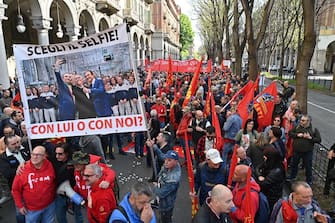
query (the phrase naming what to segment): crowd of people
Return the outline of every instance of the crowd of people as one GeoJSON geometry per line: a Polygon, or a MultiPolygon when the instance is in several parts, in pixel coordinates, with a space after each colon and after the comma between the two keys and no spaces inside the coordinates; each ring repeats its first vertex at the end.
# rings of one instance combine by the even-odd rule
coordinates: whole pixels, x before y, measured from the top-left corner
{"type": "MultiPolygon", "coordinates": [[[[142,108],[137,97],[142,98],[146,115],[148,119],[148,135],[142,132],[74,137],[67,138],[61,144],[52,139],[42,140],[28,140],[23,113],[13,107],[11,89],[0,91],[1,121],[0,158],[0,187],[2,191],[0,205],[12,197],[15,203],[17,223],[38,222],[47,223],[56,221],[67,223],[66,212],[71,205],[76,223],[83,222],[82,206],[86,207],[89,222],[138,222],[153,223],[158,221],[164,223],[175,222],[173,216],[177,195],[199,202],[199,209],[192,221],[197,222],[247,222],[248,217],[257,222],[285,222],[331,222],[330,218],[313,199],[312,184],[312,161],[314,144],[322,142],[318,129],[312,126],[312,117],[299,111],[299,103],[295,98],[294,89],[285,82],[277,82],[282,85],[283,90],[274,97],[274,108],[271,115],[272,121],[267,127],[259,127],[256,110],[252,111],[247,119],[241,117],[238,106],[243,96],[235,96],[249,81],[247,75],[242,77],[233,74],[228,70],[214,69],[211,74],[203,73],[197,83],[196,91],[186,106],[183,103],[192,79],[192,74],[173,74],[173,85],[167,86],[168,73],[154,72],[148,86],[145,86],[147,73],[141,70],[136,87],[134,74],[97,78],[95,72],[87,71],[84,76],[69,74],[61,74],[60,68],[64,61],[58,59],[54,66],[57,82],[57,86],[28,87],[26,91],[32,123],[53,122],[60,120],[67,120],[124,115],[139,114],[142,108]],[[135,146],[136,158],[141,159],[146,154],[147,166],[153,169],[149,182],[136,182],[117,205],[117,190],[116,173],[108,165],[114,157],[114,137],[120,154],[126,155],[122,148],[125,144],[121,137],[134,142],[135,146]],[[177,194],[181,179],[181,167],[190,166],[188,162],[192,162],[194,178],[194,192],[190,192],[188,196],[177,194]],[[181,161],[180,156],[173,148],[177,145],[183,148],[183,156],[188,157],[188,147],[194,149],[190,160],[181,161]],[[79,202],[60,191],[64,187],[69,187],[81,198],[79,202]],[[286,182],[292,183],[292,192],[288,198],[283,198],[283,187],[286,182]],[[305,168],[305,181],[296,181],[300,164],[305,168]],[[213,94],[214,111],[207,112],[209,90],[213,94]],[[158,218],[152,208],[153,199],[158,205],[158,218]],[[266,200],[268,214],[260,210],[266,200]],[[214,126],[214,120],[218,120],[219,126],[214,126]],[[216,141],[222,138],[222,144],[216,141]],[[211,87],[207,84],[211,79],[211,87]]],[[[262,81],[255,84],[252,90],[255,96],[264,89],[264,76],[262,81]]]]}

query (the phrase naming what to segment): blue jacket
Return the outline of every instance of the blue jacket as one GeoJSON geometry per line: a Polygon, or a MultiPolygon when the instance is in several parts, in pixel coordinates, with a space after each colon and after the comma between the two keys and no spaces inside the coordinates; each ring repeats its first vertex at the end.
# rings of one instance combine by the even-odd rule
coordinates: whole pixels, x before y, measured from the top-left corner
{"type": "MultiPolygon", "coordinates": [[[[134,210],[131,206],[129,202],[129,198],[130,194],[129,192],[123,199],[120,203],[119,205],[123,207],[125,210],[131,223],[142,223],[140,216],[137,215],[134,210]]],[[[126,217],[117,209],[115,209],[112,214],[109,220],[109,223],[113,223],[114,221],[119,222],[119,221],[128,222],[126,219],[126,217]]],[[[156,218],[153,211],[153,216],[150,222],[151,223],[156,223],[156,218]]]]}
{"type": "Polygon", "coordinates": [[[155,194],[159,197],[159,211],[168,211],[173,209],[174,207],[175,202],[180,182],[181,174],[181,169],[179,163],[178,163],[176,167],[171,170],[170,171],[163,166],[161,170],[158,175],[158,181],[159,187],[155,187],[154,190],[155,194]]]}
{"type": "Polygon", "coordinates": [[[105,93],[103,81],[100,79],[95,79],[94,83],[91,88],[90,91],[90,97],[92,98],[94,106],[95,109],[98,117],[103,117],[110,116],[111,114],[110,107],[109,109],[107,104],[106,106],[106,93],[105,93]]]}
{"type": "Polygon", "coordinates": [[[60,72],[55,72],[56,77],[58,86],[58,100],[59,119],[60,121],[67,120],[74,120],[75,118],[75,104],[71,93],[69,88],[66,83],[65,84],[61,77],[60,72]]]}
{"type": "Polygon", "coordinates": [[[240,116],[236,113],[230,116],[229,116],[224,125],[223,129],[225,132],[225,136],[223,137],[230,139],[235,140],[235,137],[238,132],[242,127],[242,120],[240,116]]]}
{"type": "Polygon", "coordinates": [[[227,177],[229,173],[229,168],[223,163],[221,163],[219,168],[218,169],[210,168],[207,163],[205,163],[197,170],[195,178],[195,191],[198,192],[200,188],[199,197],[199,201],[200,205],[204,204],[205,201],[208,196],[208,192],[212,190],[212,189],[215,185],[220,184],[226,185],[227,183],[227,177]]]}

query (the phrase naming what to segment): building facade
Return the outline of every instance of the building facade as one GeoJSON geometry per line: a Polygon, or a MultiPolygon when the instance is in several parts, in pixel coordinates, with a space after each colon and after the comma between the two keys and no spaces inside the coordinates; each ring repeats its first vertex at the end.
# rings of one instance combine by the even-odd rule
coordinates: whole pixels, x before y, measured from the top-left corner
{"type": "Polygon", "coordinates": [[[135,65],[140,66],[144,64],[145,58],[153,59],[162,58],[172,54],[174,58],[179,58],[180,45],[179,42],[179,25],[180,9],[173,0],[66,0],[0,0],[0,65],[3,69],[0,75],[0,83],[7,88],[8,80],[8,76],[15,76],[15,63],[13,63],[13,44],[37,44],[44,45],[64,42],[76,40],[125,22],[130,26],[130,39],[132,43],[135,65]],[[163,20],[164,16],[156,14],[160,12],[164,12],[168,19],[163,20]],[[157,36],[162,36],[161,41],[157,41],[157,36]],[[163,21],[156,21],[161,16],[163,21]]]}

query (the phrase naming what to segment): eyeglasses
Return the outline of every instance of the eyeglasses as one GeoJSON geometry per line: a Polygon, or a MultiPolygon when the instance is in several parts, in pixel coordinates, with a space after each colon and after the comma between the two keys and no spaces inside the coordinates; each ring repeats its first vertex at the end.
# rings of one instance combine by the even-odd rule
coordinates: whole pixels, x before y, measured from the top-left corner
{"type": "Polygon", "coordinates": [[[85,178],[88,178],[94,176],[94,174],[91,175],[87,174],[83,174],[84,179],[85,178]]]}
{"type": "Polygon", "coordinates": [[[31,156],[40,157],[44,156],[46,154],[35,153],[31,153],[31,156]]]}
{"type": "Polygon", "coordinates": [[[62,153],[56,153],[56,157],[58,154],[60,156],[64,154],[64,152],[62,153]]]}
{"type": "Polygon", "coordinates": [[[280,122],[280,120],[276,119],[274,121],[280,122]]]}

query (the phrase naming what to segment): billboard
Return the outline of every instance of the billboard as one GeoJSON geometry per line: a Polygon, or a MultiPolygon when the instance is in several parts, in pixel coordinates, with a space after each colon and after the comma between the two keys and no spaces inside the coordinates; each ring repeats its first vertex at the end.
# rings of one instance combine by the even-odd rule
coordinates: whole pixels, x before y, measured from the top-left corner
{"type": "Polygon", "coordinates": [[[141,131],[146,131],[146,126],[143,108],[138,90],[136,70],[133,64],[131,52],[131,47],[126,29],[126,23],[76,41],[49,45],[14,45],[14,52],[18,73],[18,77],[28,134],[31,139],[88,135],[141,131]]]}

